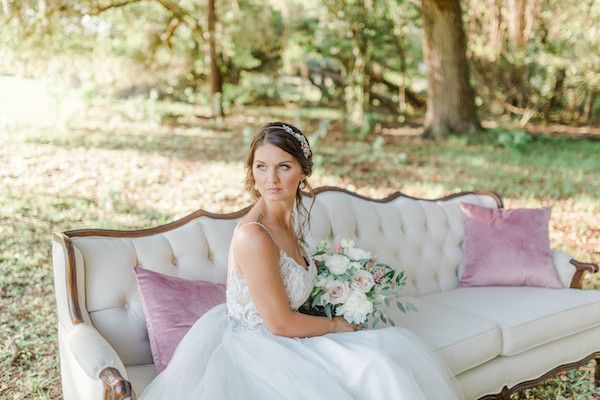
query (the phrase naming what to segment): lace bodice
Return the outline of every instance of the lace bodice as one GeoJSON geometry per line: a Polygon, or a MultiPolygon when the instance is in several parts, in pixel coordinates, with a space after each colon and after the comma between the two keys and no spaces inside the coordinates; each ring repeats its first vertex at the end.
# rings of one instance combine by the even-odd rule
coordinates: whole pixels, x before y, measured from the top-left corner
{"type": "MultiPolygon", "coordinates": [[[[228,315],[234,320],[242,325],[253,329],[263,325],[263,321],[252,299],[247,285],[243,276],[239,273],[237,264],[234,259],[231,247],[229,253],[226,292],[226,300],[228,315]]],[[[317,270],[313,260],[309,258],[308,269],[305,269],[281,249],[279,251],[280,267],[280,271],[284,286],[289,299],[290,308],[295,311],[307,300],[313,288],[317,270]]],[[[269,230],[261,224],[257,222],[251,222],[244,225],[251,224],[257,224],[261,226],[270,234],[269,230]]]]}

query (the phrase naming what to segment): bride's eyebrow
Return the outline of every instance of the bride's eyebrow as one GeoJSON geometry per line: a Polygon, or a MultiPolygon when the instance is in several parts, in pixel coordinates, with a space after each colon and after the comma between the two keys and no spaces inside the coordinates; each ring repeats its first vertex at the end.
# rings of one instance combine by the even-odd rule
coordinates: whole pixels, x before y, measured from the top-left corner
{"type": "MultiPolygon", "coordinates": [[[[293,160],[284,160],[286,161],[282,161],[277,164],[292,163],[293,163],[293,160]]],[[[257,160],[259,159],[255,160],[255,163],[262,163],[267,164],[267,163],[261,160],[257,160]]]]}

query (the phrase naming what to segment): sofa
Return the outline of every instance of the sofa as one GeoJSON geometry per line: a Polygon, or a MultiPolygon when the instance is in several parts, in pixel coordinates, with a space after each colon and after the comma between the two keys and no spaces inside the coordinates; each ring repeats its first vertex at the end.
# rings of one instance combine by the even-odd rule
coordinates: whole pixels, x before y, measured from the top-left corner
{"type": "MultiPolygon", "coordinates": [[[[393,316],[396,324],[410,329],[436,350],[456,377],[467,399],[508,399],[510,394],[534,385],[558,372],[596,360],[595,381],[597,386],[600,375],[600,291],[580,290],[585,271],[598,272],[598,265],[576,261],[561,251],[553,251],[553,262],[564,289],[550,289],[535,287],[459,287],[463,266],[463,221],[459,203],[464,202],[490,207],[503,207],[501,196],[486,192],[464,192],[433,200],[420,199],[396,193],[384,199],[372,199],[335,187],[317,188],[308,232],[305,239],[309,246],[315,246],[322,239],[337,241],[346,238],[355,240],[359,246],[378,255],[379,260],[407,272],[407,283],[402,293],[419,311],[405,314],[397,311],[393,316]]],[[[176,277],[219,283],[225,281],[228,247],[235,227],[248,208],[229,214],[215,214],[200,210],[180,220],[154,228],[128,231],[96,229],[74,230],[55,234],[53,238],[53,268],[58,317],[58,335],[62,384],[64,399],[133,399],[156,377],[143,310],[137,290],[133,267],[140,266],[176,277]]],[[[304,200],[309,207],[312,199],[306,195],[304,200]]]]}

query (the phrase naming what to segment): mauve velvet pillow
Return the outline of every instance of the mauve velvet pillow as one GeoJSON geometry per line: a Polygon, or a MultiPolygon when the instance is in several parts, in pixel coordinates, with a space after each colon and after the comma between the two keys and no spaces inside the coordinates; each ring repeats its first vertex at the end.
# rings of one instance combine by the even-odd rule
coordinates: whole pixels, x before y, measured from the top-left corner
{"type": "Polygon", "coordinates": [[[167,366],[178,344],[195,322],[212,307],[225,302],[225,285],[199,281],[192,281],[169,276],[142,268],[134,267],[135,274],[138,284],[138,290],[146,319],[151,350],[156,369],[159,374],[167,366]]]}
{"type": "Polygon", "coordinates": [[[464,242],[465,266],[460,287],[479,286],[534,286],[552,288],[563,288],[553,264],[549,238],[548,225],[552,207],[536,209],[519,208],[515,209],[496,209],[461,202],[460,206],[464,219],[464,242]]]}

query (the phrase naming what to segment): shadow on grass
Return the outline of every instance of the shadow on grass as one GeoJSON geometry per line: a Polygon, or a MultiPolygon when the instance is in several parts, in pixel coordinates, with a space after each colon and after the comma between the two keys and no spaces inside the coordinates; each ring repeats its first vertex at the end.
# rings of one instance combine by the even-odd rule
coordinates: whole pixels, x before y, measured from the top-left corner
{"type": "MultiPolygon", "coordinates": [[[[377,135],[364,139],[340,136],[336,130],[315,141],[315,166],[325,174],[343,178],[357,187],[366,186],[402,188],[406,184],[422,184],[441,185],[448,193],[460,190],[492,190],[511,197],[537,197],[555,199],[583,195],[600,199],[600,142],[583,139],[561,138],[544,135],[534,138],[511,132],[488,131],[478,135],[456,135],[436,142],[407,137],[387,137],[380,146],[376,146],[377,135]]],[[[91,148],[120,151],[133,151],[192,161],[243,161],[247,147],[247,140],[239,129],[216,131],[200,127],[179,132],[164,131],[166,127],[161,127],[162,132],[115,132],[82,129],[63,135],[31,135],[26,138],[28,143],[49,145],[65,148],[91,148]]]]}
{"type": "Polygon", "coordinates": [[[79,129],[75,132],[71,132],[66,135],[29,135],[25,142],[33,144],[50,145],[63,148],[100,149],[122,151],[135,151],[141,153],[152,154],[192,161],[202,161],[241,160],[245,155],[246,146],[241,135],[235,135],[230,132],[218,132],[218,134],[207,137],[197,134],[163,133],[146,133],[142,134],[122,132],[110,132],[85,129],[79,129]]]}

